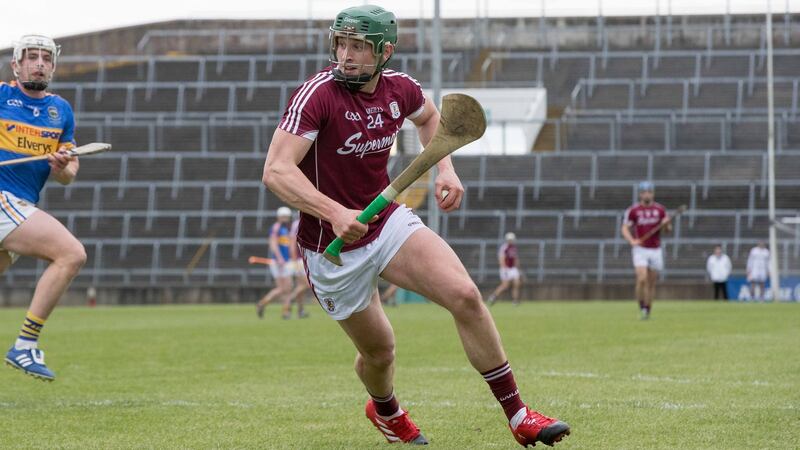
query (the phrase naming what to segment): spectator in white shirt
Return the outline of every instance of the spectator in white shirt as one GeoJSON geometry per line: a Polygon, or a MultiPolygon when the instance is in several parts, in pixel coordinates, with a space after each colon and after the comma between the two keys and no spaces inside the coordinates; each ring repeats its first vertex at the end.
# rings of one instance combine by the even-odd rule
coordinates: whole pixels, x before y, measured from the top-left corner
{"type": "Polygon", "coordinates": [[[728,300],[726,285],[727,281],[732,269],[731,259],[723,253],[721,245],[715,246],[713,254],[709,256],[706,266],[709,277],[713,283],[714,289],[714,300],[720,299],[728,300]]]}

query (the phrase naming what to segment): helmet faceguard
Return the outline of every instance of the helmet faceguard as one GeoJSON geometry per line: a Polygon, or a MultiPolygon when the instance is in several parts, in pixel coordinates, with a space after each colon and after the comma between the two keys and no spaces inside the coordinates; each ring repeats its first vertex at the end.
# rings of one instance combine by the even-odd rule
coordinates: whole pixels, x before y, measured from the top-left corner
{"type": "Polygon", "coordinates": [[[640,200],[641,201],[647,204],[652,203],[654,196],[654,183],[647,181],[641,181],[638,186],[638,192],[640,200]]]}
{"type": "Polygon", "coordinates": [[[648,181],[641,181],[638,185],[638,191],[641,192],[647,191],[652,192],[654,192],[654,185],[652,182],[648,181]]]}
{"type": "Polygon", "coordinates": [[[55,72],[58,57],[60,53],[61,47],[54,42],[51,38],[39,35],[25,35],[19,41],[15,42],[12,57],[14,65],[12,65],[14,75],[24,88],[33,91],[41,91],[45,90],[51,81],[55,72]],[[30,70],[27,73],[28,80],[23,80],[20,73],[20,69],[23,62],[23,58],[26,58],[29,50],[39,50],[39,57],[37,65],[41,67],[45,75],[44,80],[32,80],[30,70]],[[52,70],[48,73],[44,69],[45,61],[43,52],[48,52],[52,63],[52,70]]]}
{"type": "Polygon", "coordinates": [[[384,60],[383,54],[386,43],[397,44],[397,24],[394,14],[380,7],[371,5],[365,5],[346,9],[339,13],[330,29],[329,41],[330,47],[330,62],[335,65],[333,69],[334,79],[352,91],[356,91],[375,77],[389,61],[391,55],[384,60]],[[337,43],[340,38],[364,41],[364,45],[369,45],[375,58],[375,65],[347,65],[351,67],[356,66],[360,69],[375,66],[369,73],[360,73],[354,76],[348,76],[339,66],[347,61],[340,62],[337,53],[337,43]]]}

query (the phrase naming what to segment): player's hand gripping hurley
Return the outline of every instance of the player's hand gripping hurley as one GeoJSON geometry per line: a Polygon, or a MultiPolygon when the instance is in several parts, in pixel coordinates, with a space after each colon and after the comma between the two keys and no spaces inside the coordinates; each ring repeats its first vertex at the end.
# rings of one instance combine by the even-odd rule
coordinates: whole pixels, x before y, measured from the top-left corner
{"type": "MultiPolygon", "coordinates": [[[[657,227],[652,229],[642,237],[637,240],[640,242],[645,242],[655,234],[665,227],[668,222],[661,222],[657,227]]],[[[673,215],[669,217],[669,222],[670,222],[679,216],[687,210],[687,205],[680,205],[673,215]]]]}
{"type": "MultiPolygon", "coordinates": [[[[486,121],[482,106],[472,97],[462,94],[450,94],[443,97],[439,124],[435,134],[428,145],[392,183],[368,205],[356,219],[365,225],[376,215],[389,205],[398,195],[443,158],[465,145],[478,139],[484,134],[486,127],[486,121]]],[[[344,245],[344,241],[338,237],[330,243],[323,254],[325,258],[336,265],[341,266],[340,252],[344,245]]]]}
{"type": "MultiPolygon", "coordinates": [[[[91,143],[85,145],[73,148],[64,152],[68,156],[84,156],[104,152],[111,149],[111,144],[103,143],[91,143]]],[[[0,162],[0,166],[12,165],[36,161],[45,160],[48,158],[48,154],[13,159],[0,162]]]]}

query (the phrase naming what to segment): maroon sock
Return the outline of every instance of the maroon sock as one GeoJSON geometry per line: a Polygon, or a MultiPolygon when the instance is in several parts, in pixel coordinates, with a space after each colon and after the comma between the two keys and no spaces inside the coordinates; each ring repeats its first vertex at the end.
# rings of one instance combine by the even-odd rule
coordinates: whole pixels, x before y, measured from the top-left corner
{"type": "Polygon", "coordinates": [[[506,415],[509,420],[521,409],[526,406],[522,401],[509,364],[506,362],[494,369],[481,373],[488,384],[496,398],[503,408],[506,415]]]}
{"type": "Polygon", "coordinates": [[[400,409],[399,404],[393,392],[388,396],[383,398],[374,396],[371,393],[370,395],[374,403],[377,414],[384,417],[390,417],[397,413],[400,409]]]}

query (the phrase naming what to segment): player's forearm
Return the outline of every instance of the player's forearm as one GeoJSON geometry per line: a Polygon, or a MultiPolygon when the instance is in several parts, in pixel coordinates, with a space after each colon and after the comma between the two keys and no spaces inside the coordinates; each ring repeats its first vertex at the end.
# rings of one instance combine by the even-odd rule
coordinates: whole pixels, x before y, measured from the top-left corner
{"type": "Polygon", "coordinates": [[[628,227],[625,224],[621,229],[621,233],[623,237],[626,241],[631,242],[633,241],[633,238],[628,227]]]}
{"type": "Polygon", "coordinates": [[[424,122],[420,124],[417,124],[417,129],[420,141],[423,147],[427,147],[430,142],[435,134],[439,123],[440,117],[438,110],[434,110],[434,112],[430,114],[424,122]]]}
{"type": "Polygon", "coordinates": [[[342,206],[316,189],[296,165],[276,162],[266,165],[262,182],[285,202],[294,208],[318,218],[330,222],[329,218],[333,216],[342,206]]]}
{"type": "MultiPolygon", "coordinates": [[[[435,134],[440,121],[440,112],[431,103],[425,106],[430,109],[428,114],[424,113],[422,115],[427,117],[424,122],[414,121],[417,128],[419,139],[423,147],[427,147],[435,134]]],[[[454,170],[450,156],[448,155],[442,159],[437,163],[437,167],[441,173],[442,172],[450,170],[454,170]]]]}
{"type": "Polygon", "coordinates": [[[436,164],[439,171],[440,172],[442,172],[450,170],[455,170],[453,165],[452,162],[450,155],[448,155],[436,164]]]}

